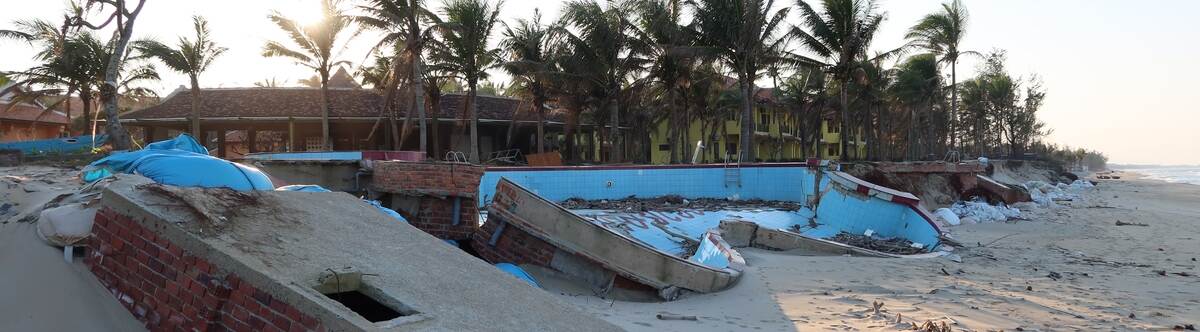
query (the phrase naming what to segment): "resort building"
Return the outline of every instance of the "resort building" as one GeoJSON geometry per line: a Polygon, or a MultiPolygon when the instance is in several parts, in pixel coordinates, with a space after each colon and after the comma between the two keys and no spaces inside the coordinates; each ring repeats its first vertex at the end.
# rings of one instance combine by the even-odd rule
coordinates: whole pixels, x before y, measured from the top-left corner
{"type": "MultiPolygon", "coordinates": [[[[823,117],[818,141],[804,139],[800,116],[783,108],[775,99],[775,88],[760,88],[755,95],[755,106],[753,110],[754,128],[753,146],[757,162],[799,161],[811,157],[832,160],[840,160],[840,131],[832,115],[823,117]]],[[[719,163],[737,160],[739,152],[741,121],[739,112],[729,112],[727,117],[714,120],[697,118],[690,121],[686,134],[687,142],[677,142],[676,152],[680,162],[692,162],[682,156],[691,156],[699,151],[700,157],[694,159],[700,163],[719,163]],[[702,142],[703,148],[697,151],[697,142],[702,142]]],[[[670,123],[665,119],[655,125],[650,137],[652,144],[650,159],[652,164],[667,164],[671,162],[670,123]]],[[[864,156],[867,149],[861,134],[850,143],[860,156],[864,156]]]]}
{"type": "MultiPolygon", "coordinates": [[[[220,157],[233,158],[257,152],[323,151],[321,123],[322,113],[320,88],[279,88],[245,87],[202,89],[199,114],[203,134],[198,139],[220,157]]],[[[330,137],[334,151],[365,150],[419,150],[419,132],[415,113],[402,147],[392,148],[392,128],[402,128],[407,107],[401,107],[394,116],[384,113],[383,96],[375,90],[361,88],[342,71],[331,78],[329,92],[331,110],[329,115],[330,137]]],[[[498,156],[537,153],[536,135],[537,119],[528,101],[505,97],[479,95],[478,102],[480,159],[485,162],[498,156]]],[[[427,107],[427,140],[432,158],[442,159],[448,151],[466,151],[469,145],[469,118],[463,110],[466,95],[462,93],[446,93],[439,98],[437,108],[427,107]]],[[[122,123],[141,131],[144,141],[161,140],[189,130],[192,91],[180,88],[168,96],[160,104],[122,115],[122,123]]],[[[546,118],[547,151],[557,150],[565,124],[565,114],[557,111],[547,111],[546,118]]]]}
{"type": "MultiPolygon", "coordinates": [[[[57,138],[63,135],[65,128],[69,123],[68,119],[64,113],[54,110],[49,110],[39,102],[24,102],[15,100],[15,93],[10,92],[0,96],[0,142],[36,140],[40,139],[57,138]]],[[[0,86],[0,91],[8,90],[12,85],[0,86]]],[[[20,86],[15,89],[24,89],[20,86]]]]}

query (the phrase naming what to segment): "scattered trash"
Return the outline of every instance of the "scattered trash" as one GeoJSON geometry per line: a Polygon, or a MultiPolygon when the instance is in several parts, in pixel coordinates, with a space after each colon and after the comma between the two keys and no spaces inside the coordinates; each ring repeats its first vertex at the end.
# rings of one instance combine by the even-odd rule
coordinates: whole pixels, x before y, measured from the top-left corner
{"type": "Polygon", "coordinates": [[[913,247],[913,242],[904,239],[896,238],[892,238],[882,239],[870,236],[850,234],[851,233],[842,232],[829,239],[830,240],[858,247],[892,254],[905,255],[916,254],[926,252],[921,248],[913,247]]]}
{"type": "Polygon", "coordinates": [[[755,199],[751,200],[739,200],[704,198],[687,199],[677,195],[669,195],[652,198],[640,198],[633,196],[615,200],[587,200],[579,198],[570,198],[559,204],[568,209],[591,209],[625,211],[673,211],[683,209],[688,209],[708,211],[760,209],[772,209],[786,211],[797,211],[802,208],[798,203],[784,201],[772,201],[755,199]]]}
{"type": "Polygon", "coordinates": [[[1062,278],[1063,277],[1060,273],[1052,271],[1046,276],[1049,278],[1056,281],[1062,278]]]}
{"type": "Polygon", "coordinates": [[[1186,330],[1193,331],[1197,330],[1195,326],[1192,324],[1178,324],[1173,327],[1174,330],[1186,330]]]}

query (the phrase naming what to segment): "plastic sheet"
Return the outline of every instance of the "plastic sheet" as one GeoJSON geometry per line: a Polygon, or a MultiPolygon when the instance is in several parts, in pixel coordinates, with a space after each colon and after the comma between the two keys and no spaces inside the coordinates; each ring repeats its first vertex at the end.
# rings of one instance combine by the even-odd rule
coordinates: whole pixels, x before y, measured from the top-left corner
{"type": "Polygon", "coordinates": [[[957,202],[950,208],[955,214],[962,218],[971,218],[979,223],[998,222],[1002,222],[1012,218],[1020,218],[1020,210],[1003,205],[990,205],[984,201],[977,200],[966,202],[957,202]]]}
{"type": "Polygon", "coordinates": [[[517,266],[510,263],[499,263],[494,265],[502,271],[518,278],[536,288],[541,288],[540,284],[530,275],[525,271],[521,268],[517,266]]]}
{"type": "Polygon", "coordinates": [[[142,175],[159,183],[184,187],[225,187],[240,191],[261,190],[273,190],[274,186],[266,174],[255,168],[209,156],[206,149],[188,135],[182,134],[175,138],[149,144],[145,149],[114,154],[90,164],[83,170],[83,178],[87,181],[94,181],[107,177],[114,173],[129,173],[142,175]]]}
{"type": "MultiPolygon", "coordinates": [[[[333,192],[318,185],[289,185],[276,188],[277,191],[286,191],[309,192],[333,192]]],[[[379,201],[369,200],[363,200],[385,214],[402,222],[408,223],[407,221],[402,215],[391,209],[382,206],[379,201]]]]}
{"type": "Polygon", "coordinates": [[[958,215],[952,210],[948,208],[939,208],[932,213],[939,217],[949,225],[954,226],[960,225],[961,221],[958,215]]]}

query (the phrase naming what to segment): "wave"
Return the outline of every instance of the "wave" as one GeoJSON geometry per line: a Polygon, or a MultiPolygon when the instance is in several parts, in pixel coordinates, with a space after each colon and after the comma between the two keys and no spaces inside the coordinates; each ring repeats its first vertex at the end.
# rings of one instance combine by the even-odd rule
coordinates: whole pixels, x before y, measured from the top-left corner
{"type": "Polygon", "coordinates": [[[1135,172],[1145,175],[1148,179],[1154,179],[1174,183],[1184,183],[1200,185],[1200,167],[1196,166],[1177,166],[1175,167],[1135,167],[1123,168],[1120,170],[1135,172]]]}

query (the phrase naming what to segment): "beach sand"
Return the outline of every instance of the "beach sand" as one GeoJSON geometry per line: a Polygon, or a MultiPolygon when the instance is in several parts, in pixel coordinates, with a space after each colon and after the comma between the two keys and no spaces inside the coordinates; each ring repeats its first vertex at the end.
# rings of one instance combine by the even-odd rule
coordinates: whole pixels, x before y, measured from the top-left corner
{"type": "Polygon", "coordinates": [[[948,259],[890,259],[847,257],[815,257],[741,248],[749,267],[737,285],[728,290],[711,294],[692,294],[670,303],[643,303],[610,301],[587,295],[562,295],[565,299],[606,320],[633,331],[719,331],[848,330],[879,331],[902,330],[930,321],[947,323],[954,331],[1027,330],[1171,330],[1175,325],[1200,324],[1200,244],[1200,186],[1165,183],[1126,173],[1122,180],[1102,180],[1097,187],[1084,193],[1082,201],[1060,202],[1061,207],[1027,212],[1031,221],[968,225],[950,228],[954,237],[966,246],[954,252],[962,257],[961,264],[948,259]],[[697,316],[697,321],[655,319],[659,312],[697,316]],[[1116,221],[1144,223],[1150,226],[1117,226],[1116,221]],[[877,316],[872,309],[872,302],[884,303],[877,316]]]}
{"type": "MultiPolygon", "coordinates": [[[[710,294],[688,294],[671,303],[618,302],[563,290],[553,292],[594,315],[633,331],[727,331],[902,330],[927,321],[945,322],[955,330],[1164,330],[1180,324],[1200,324],[1200,262],[1200,187],[1144,179],[1126,172],[1121,180],[1103,180],[1080,201],[1063,202],[1061,208],[1036,210],[1026,214],[1032,221],[957,226],[949,229],[965,247],[954,251],[963,258],[961,264],[948,259],[886,259],[851,257],[817,257],[741,248],[749,266],[741,280],[729,290],[710,294]],[[657,320],[657,313],[698,316],[696,321],[657,320]],[[1144,223],[1150,226],[1115,226],[1116,221],[1144,223]],[[872,309],[872,302],[884,303],[877,316],[872,309]]],[[[32,223],[17,223],[14,216],[76,185],[73,169],[23,168],[0,168],[0,175],[22,176],[20,184],[0,178],[0,199],[14,205],[0,219],[0,250],[0,331],[59,330],[92,331],[131,331],[143,328],[86,270],[79,260],[69,265],[62,260],[61,251],[38,239],[32,223]]]]}

